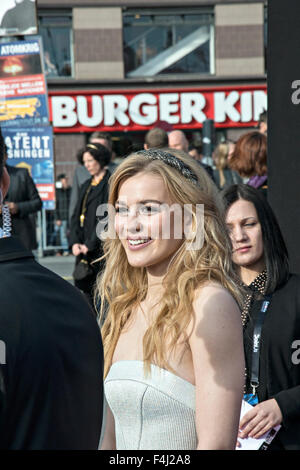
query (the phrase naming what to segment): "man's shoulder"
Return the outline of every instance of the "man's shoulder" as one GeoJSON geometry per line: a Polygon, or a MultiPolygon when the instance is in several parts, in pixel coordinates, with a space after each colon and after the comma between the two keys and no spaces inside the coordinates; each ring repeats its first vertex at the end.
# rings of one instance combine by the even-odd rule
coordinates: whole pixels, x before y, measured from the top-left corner
{"type": "Polygon", "coordinates": [[[84,166],[80,165],[78,165],[75,171],[75,177],[80,185],[89,180],[90,180],[91,176],[90,174],[84,166]]]}
{"type": "Polygon", "coordinates": [[[75,323],[85,324],[89,324],[93,316],[93,312],[81,293],[81,292],[68,282],[33,259],[27,259],[23,265],[21,259],[14,260],[0,263],[0,296],[3,309],[0,313],[0,321],[6,318],[12,324],[16,323],[40,325],[43,330],[45,324],[54,324],[66,321],[71,329],[75,323]]]}
{"type": "Polygon", "coordinates": [[[6,165],[8,166],[6,167],[10,176],[17,176],[22,178],[23,179],[31,176],[26,168],[22,168],[16,167],[10,165],[6,165]]]}
{"type": "Polygon", "coordinates": [[[21,171],[21,170],[25,170],[23,168],[19,168],[11,165],[6,165],[7,170],[9,174],[13,173],[17,173],[21,171]]]}

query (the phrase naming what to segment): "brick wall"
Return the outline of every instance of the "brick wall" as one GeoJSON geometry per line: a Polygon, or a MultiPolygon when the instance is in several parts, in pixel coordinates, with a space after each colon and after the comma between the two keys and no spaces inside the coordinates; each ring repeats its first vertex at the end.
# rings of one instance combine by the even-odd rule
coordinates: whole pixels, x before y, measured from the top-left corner
{"type": "MultiPolygon", "coordinates": [[[[122,15],[122,7],[126,6],[135,8],[144,7],[182,7],[182,0],[80,0],[38,0],[39,8],[48,7],[52,8],[69,7],[73,13],[75,79],[85,80],[94,79],[124,79],[122,15]]],[[[184,7],[203,6],[214,6],[216,31],[215,32],[215,70],[217,76],[247,76],[264,74],[264,42],[263,35],[264,13],[264,0],[186,0],[184,7]]]]}
{"type": "Polygon", "coordinates": [[[264,73],[264,39],[263,35],[264,15],[264,7],[262,3],[255,3],[246,5],[241,3],[232,5],[216,5],[215,10],[215,39],[216,73],[217,76],[237,76],[258,75],[264,73]]]}
{"type": "Polygon", "coordinates": [[[75,74],[75,79],[105,79],[109,78],[116,79],[124,78],[123,60],[122,19],[122,12],[121,8],[73,8],[73,15],[74,48],[75,74]]]}
{"type": "Polygon", "coordinates": [[[73,177],[75,169],[78,164],[76,157],[76,152],[84,146],[86,142],[84,134],[78,133],[80,134],[56,134],[54,138],[54,147],[55,169],[55,178],[61,173],[66,173],[69,178],[70,185],[72,183],[73,177]]]}

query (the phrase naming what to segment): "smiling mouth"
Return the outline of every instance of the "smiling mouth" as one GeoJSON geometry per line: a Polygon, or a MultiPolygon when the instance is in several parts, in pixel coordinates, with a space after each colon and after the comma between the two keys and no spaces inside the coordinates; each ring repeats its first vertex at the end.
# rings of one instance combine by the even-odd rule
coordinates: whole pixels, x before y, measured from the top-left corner
{"type": "Polygon", "coordinates": [[[128,242],[130,246],[138,246],[143,245],[153,240],[150,238],[145,238],[143,239],[128,239],[128,242]]]}

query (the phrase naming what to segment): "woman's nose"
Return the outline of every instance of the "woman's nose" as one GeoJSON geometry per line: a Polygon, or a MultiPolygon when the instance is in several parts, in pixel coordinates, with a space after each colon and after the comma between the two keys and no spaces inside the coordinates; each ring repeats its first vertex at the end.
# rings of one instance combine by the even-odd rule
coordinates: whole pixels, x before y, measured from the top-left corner
{"type": "Polygon", "coordinates": [[[138,211],[132,210],[133,211],[129,211],[127,216],[126,219],[126,228],[129,233],[132,234],[136,232],[140,232],[142,229],[142,224],[140,218],[139,212],[138,211]]]}
{"type": "Polygon", "coordinates": [[[236,226],[232,231],[232,237],[235,242],[238,242],[243,241],[247,239],[247,236],[246,232],[242,226],[236,226]]]}
{"type": "Polygon", "coordinates": [[[140,220],[139,217],[131,217],[128,226],[128,231],[132,234],[136,232],[140,232],[142,229],[142,225],[140,220]]]}

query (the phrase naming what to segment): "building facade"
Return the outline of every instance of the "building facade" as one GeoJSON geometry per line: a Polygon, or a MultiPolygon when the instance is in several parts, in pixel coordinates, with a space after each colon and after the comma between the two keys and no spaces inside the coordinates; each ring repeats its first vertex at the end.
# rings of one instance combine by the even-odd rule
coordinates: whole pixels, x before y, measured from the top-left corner
{"type": "Polygon", "coordinates": [[[90,133],[100,130],[111,132],[116,154],[121,157],[142,145],[145,133],[156,125],[169,128],[184,130],[192,143],[201,142],[201,131],[204,119],[214,119],[217,140],[228,138],[235,140],[241,133],[257,124],[259,114],[267,108],[266,77],[266,2],[262,0],[251,1],[219,0],[103,0],[38,0],[39,33],[43,39],[50,111],[55,137],[56,173],[67,172],[71,177],[76,165],[76,151],[86,143],[90,133]]]}

